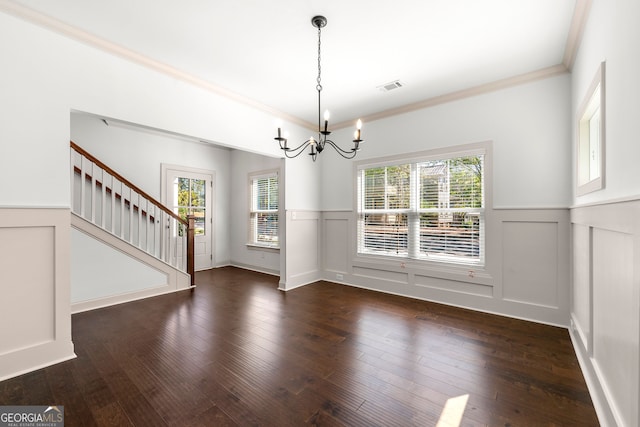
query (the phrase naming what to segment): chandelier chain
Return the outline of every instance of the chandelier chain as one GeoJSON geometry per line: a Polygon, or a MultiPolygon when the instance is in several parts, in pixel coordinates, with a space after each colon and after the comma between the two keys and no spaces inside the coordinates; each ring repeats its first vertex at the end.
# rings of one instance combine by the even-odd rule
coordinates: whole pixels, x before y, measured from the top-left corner
{"type": "Polygon", "coordinates": [[[321,29],[322,28],[318,27],[318,69],[317,84],[316,88],[318,92],[322,91],[321,78],[321,29]]]}

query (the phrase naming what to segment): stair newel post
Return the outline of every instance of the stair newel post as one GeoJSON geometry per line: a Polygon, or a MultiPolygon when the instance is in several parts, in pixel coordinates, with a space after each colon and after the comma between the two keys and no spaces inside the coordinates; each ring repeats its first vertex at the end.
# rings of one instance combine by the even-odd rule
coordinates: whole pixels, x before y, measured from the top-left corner
{"type": "Polygon", "coordinates": [[[195,286],[195,255],[194,248],[195,226],[195,215],[191,214],[187,216],[188,225],[187,232],[187,272],[191,277],[191,286],[195,286]]]}

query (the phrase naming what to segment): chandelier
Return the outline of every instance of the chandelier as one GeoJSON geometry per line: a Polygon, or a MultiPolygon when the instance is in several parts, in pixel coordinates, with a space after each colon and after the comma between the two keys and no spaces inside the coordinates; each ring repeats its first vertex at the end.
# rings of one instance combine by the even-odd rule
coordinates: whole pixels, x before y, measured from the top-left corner
{"type": "Polygon", "coordinates": [[[328,138],[331,133],[328,129],[328,123],[330,116],[329,111],[325,109],[324,116],[324,127],[321,127],[321,93],[322,89],[321,80],[321,30],[327,23],[327,19],[323,16],[314,16],[311,21],[312,25],[318,29],[318,71],[316,88],[318,95],[318,134],[317,139],[312,136],[298,146],[294,148],[289,147],[286,134],[283,135],[281,128],[278,126],[276,140],[287,158],[294,158],[305,152],[306,148],[309,147],[309,154],[315,162],[318,154],[322,152],[327,145],[333,147],[339,155],[347,159],[351,159],[355,157],[359,148],[360,143],[364,141],[361,138],[361,133],[362,121],[358,119],[353,141],[353,148],[348,149],[344,149],[328,138]]]}

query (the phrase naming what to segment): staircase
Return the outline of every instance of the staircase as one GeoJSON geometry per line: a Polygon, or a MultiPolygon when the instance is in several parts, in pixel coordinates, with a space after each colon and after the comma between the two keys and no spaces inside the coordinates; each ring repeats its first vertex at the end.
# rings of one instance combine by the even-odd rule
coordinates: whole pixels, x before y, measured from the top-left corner
{"type": "MultiPolygon", "coordinates": [[[[72,214],[71,223],[73,227],[130,256],[165,273],[170,281],[175,281],[175,288],[181,288],[181,282],[187,281],[186,287],[194,287],[194,216],[189,216],[185,219],[179,216],[92,155],[71,141],[71,208],[72,214]]],[[[87,309],[103,305],[99,302],[82,309],[87,309]]],[[[115,302],[123,302],[120,298],[115,302]]]]}

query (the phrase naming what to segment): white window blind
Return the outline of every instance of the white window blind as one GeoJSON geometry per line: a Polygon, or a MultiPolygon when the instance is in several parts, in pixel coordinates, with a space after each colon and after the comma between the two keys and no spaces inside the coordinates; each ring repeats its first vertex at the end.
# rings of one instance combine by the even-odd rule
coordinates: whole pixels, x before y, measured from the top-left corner
{"type": "Polygon", "coordinates": [[[251,188],[250,234],[250,243],[256,245],[276,248],[279,247],[278,230],[279,217],[278,212],[278,201],[279,197],[278,182],[278,176],[276,172],[267,174],[250,176],[251,188]]]}
{"type": "Polygon", "coordinates": [[[476,264],[482,263],[484,255],[484,154],[467,155],[387,165],[361,166],[358,171],[358,253],[476,264]]]}
{"type": "Polygon", "coordinates": [[[408,223],[408,215],[411,206],[411,167],[408,163],[399,165],[375,167],[361,171],[361,228],[365,231],[361,237],[363,249],[372,253],[401,255],[408,255],[408,241],[407,237],[408,223]]]}

